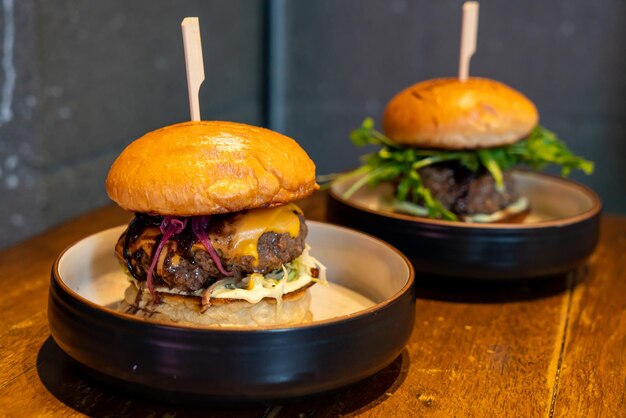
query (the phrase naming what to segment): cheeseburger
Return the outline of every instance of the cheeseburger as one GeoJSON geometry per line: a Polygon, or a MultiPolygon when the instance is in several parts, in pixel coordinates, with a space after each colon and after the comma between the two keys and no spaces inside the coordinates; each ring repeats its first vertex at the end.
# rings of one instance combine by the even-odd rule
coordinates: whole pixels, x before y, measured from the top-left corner
{"type": "Polygon", "coordinates": [[[357,145],[373,144],[383,146],[379,151],[364,157],[365,164],[355,172],[363,175],[343,196],[347,198],[367,183],[375,185],[381,182],[392,182],[395,192],[392,205],[395,210],[415,215],[454,221],[487,222],[503,221],[527,212],[530,203],[517,189],[510,169],[522,165],[538,170],[549,164],[561,165],[563,175],[567,175],[572,169],[579,169],[588,174],[593,171],[593,163],[572,154],[565,144],[552,133],[538,124],[539,117],[535,105],[521,93],[499,82],[481,78],[470,78],[463,83],[454,77],[420,82],[400,92],[388,103],[383,116],[383,133],[376,131],[372,119],[366,119],[361,128],[352,132],[351,139],[357,145]]]}
{"type": "Polygon", "coordinates": [[[317,189],[314,163],[293,139],[269,130],[237,123],[196,121],[177,124],[153,131],[131,143],[113,163],[106,181],[108,196],[123,208],[136,213],[116,245],[115,254],[127,272],[130,282],[120,308],[128,313],[178,322],[224,326],[248,326],[296,323],[310,320],[310,296],[308,289],[318,280],[324,280],[324,267],[310,255],[305,241],[307,229],[302,212],[293,202],[309,195],[317,189]]]}

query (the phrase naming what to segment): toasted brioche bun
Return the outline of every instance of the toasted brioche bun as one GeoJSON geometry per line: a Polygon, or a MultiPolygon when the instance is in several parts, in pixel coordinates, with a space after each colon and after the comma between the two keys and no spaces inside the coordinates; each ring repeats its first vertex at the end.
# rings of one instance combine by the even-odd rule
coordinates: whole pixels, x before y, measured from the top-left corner
{"type": "Polygon", "coordinates": [[[521,93],[499,82],[481,78],[470,78],[464,83],[455,78],[443,78],[420,82],[400,92],[388,103],[383,116],[383,130],[388,137],[397,143],[416,147],[458,150],[494,147],[508,145],[525,137],[538,124],[538,113],[534,104],[521,93]]]}
{"type": "Polygon", "coordinates": [[[278,307],[276,299],[266,298],[257,303],[250,303],[244,300],[222,299],[212,299],[212,304],[205,311],[201,312],[201,297],[156,292],[161,302],[156,305],[148,292],[140,292],[132,282],[125,292],[124,299],[119,307],[121,311],[143,317],[188,324],[196,324],[206,326],[257,326],[282,325],[309,322],[313,319],[309,309],[311,300],[309,288],[312,283],[290,293],[284,295],[278,307]]]}
{"type": "Polygon", "coordinates": [[[210,121],[196,121],[176,124],[150,132],[128,145],[112,165],[107,178],[106,185],[108,196],[126,210],[159,215],[188,216],[218,214],[283,204],[306,197],[319,188],[315,181],[315,166],[304,150],[292,139],[270,130],[232,122],[210,121]]]}

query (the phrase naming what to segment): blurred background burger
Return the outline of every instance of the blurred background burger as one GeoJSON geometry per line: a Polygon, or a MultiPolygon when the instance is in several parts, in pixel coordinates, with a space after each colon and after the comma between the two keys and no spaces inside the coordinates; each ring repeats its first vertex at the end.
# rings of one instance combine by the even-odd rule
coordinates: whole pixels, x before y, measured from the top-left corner
{"type": "Polygon", "coordinates": [[[538,124],[539,117],[535,105],[521,93],[497,81],[481,78],[470,78],[464,83],[455,78],[443,78],[420,82],[405,89],[392,98],[385,109],[383,119],[383,133],[376,131],[372,118],[366,119],[361,128],[352,132],[351,139],[358,146],[370,144],[382,146],[379,150],[364,157],[364,165],[353,173],[361,176],[344,195],[346,199],[366,184],[375,185],[386,181],[395,185],[395,196],[392,204],[395,210],[415,215],[452,221],[495,222],[510,219],[525,213],[529,207],[528,199],[517,191],[510,169],[522,166],[532,169],[540,169],[551,164],[560,166],[563,176],[576,169],[589,174],[593,171],[593,163],[575,155],[552,133],[538,124]]]}

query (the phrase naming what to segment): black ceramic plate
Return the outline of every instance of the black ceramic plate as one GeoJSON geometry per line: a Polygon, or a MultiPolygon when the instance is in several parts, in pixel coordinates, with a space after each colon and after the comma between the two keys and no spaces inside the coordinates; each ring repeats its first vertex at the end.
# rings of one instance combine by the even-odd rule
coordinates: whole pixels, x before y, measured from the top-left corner
{"type": "Polygon", "coordinates": [[[413,328],[415,305],[412,267],[406,258],[393,247],[375,238],[337,226],[310,222],[308,242],[312,248],[311,253],[327,267],[329,286],[316,285],[311,288],[314,322],[298,326],[253,328],[204,328],[149,321],[115,311],[113,307],[122,297],[127,281],[113,254],[114,245],[124,227],[113,228],[83,239],[63,252],[53,266],[48,310],[50,330],[55,341],[68,355],[100,376],[150,395],[178,400],[192,396],[210,400],[243,401],[281,399],[327,391],[352,383],[371,375],[388,365],[402,352],[413,328]]]}
{"type": "Polygon", "coordinates": [[[593,251],[598,241],[601,202],[593,190],[574,182],[547,174],[519,171],[514,173],[519,191],[530,200],[531,212],[522,223],[508,223],[484,224],[442,221],[395,213],[384,203],[393,192],[388,184],[372,188],[365,186],[347,200],[341,196],[357,178],[333,183],[330,190],[328,216],[330,221],[368,232],[393,244],[407,255],[418,272],[461,278],[484,279],[515,279],[541,277],[568,271],[582,263],[593,251]]]}

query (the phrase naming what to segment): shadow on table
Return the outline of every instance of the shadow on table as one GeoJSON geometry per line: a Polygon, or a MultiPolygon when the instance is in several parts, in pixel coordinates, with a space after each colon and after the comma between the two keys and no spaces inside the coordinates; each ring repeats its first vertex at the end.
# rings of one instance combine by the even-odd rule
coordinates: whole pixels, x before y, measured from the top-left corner
{"type": "Polygon", "coordinates": [[[359,410],[366,410],[383,401],[395,391],[405,379],[410,363],[406,350],[386,368],[368,378],[347,387],[319,395],[274,403],[217,404],[213,402],[209,403],[197,399],[180,404],[165,403],[139,395],[131,394],[120,388],[93,378],[87,370],[64,353],[51,337],[48,337],[38,352],[37,361],[38,374],[43,384],[52,395],[69,407],[79,412],[93,417],[116,416],[156,416],[217,417],[226,416],[230,417],[299,416],[335,416],[359,410]]]}
{"type": "Polygon", "coordinates": [[[357,383],[335,391],[305,398],[288,401],[274,407],[271,416],[275,418],[280,417],[336,417],[356,413],[362,413],[371,409],[393,395],[403,383],[408,373],[410,366],[410,359],[406,349],[391,364],[378,373],[357,383]]]}
{"type": "Polygon", "coordinates": [[[545,298],[573,290],[576,286],[584,281],[588,270],[587,266],[582,266],[568,273],[545,277],[521,280],[478,280],[424,275],[416,273],[416,294],[418,299],[440,300],[448,302],[469,303],[501,303],[523,301],[545,298]]]}
{"type": "Polygon", "coordinates": [[[236,416],[259,416],[266,409],[262,406],[254,406],[248,405],[243,408],[233,409],[227,408],[215,409],[200,405],[174,405],[157,402],[135,396],[131,396],[123,390],[97,380],[88,374],[85,369],[64,353],[50,336],[40,348],[37,359],[37,369],[39,377],[48,391],[67,406],[79,412],[92,417],[119,416],[175,416],[179,414],[187,417],[236,416]]]}

